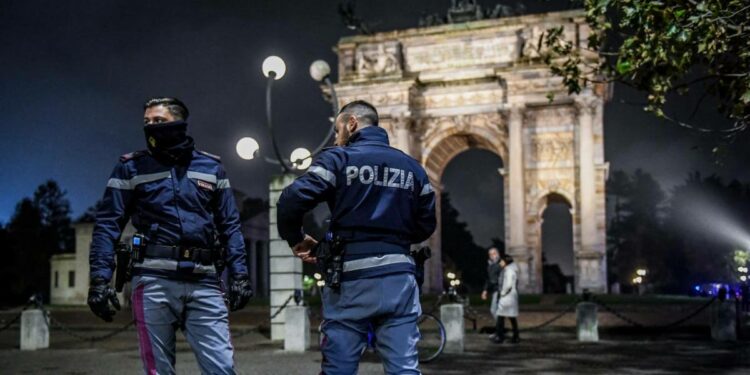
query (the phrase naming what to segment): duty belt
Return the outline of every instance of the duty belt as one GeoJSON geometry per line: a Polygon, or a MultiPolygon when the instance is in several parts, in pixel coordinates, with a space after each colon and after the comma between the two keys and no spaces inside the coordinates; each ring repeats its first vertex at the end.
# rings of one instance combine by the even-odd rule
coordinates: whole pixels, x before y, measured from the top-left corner
{"type": "Polygon", "coordinates": [[[146,246],[143,256],[146,258],[161,258],[179,261],[190,261],[205,265],[209,265],[213,263],[214,259],[214,251],[211,249],[207,249],[195,247],[161,245],[155,245],[151,244],[146,246]]]}

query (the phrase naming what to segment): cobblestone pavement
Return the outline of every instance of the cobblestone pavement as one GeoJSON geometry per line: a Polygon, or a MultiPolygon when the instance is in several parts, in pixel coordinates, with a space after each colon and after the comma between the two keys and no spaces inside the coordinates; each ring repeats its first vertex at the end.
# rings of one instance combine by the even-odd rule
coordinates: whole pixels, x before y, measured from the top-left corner
{"type": "MultiPolygon", "coordinates": [[[[540,374],[570,373],[597,374],[627,373],[634,374],[664,374],[709,373],[750,374],[750,342],[723,344],[708,341],[705,332],[695,332],[666,336],[623,330],[612,333],[603,332],[601,343],[585,344],[576,342],[572,329],[555,329],[526,334],[519,345],[504,344],[498,345],[490,344],[485,334],[469,333],[466,340],[466,353],[459,355],[443,355],[436,362],[421,366],[425,374],[540,374]]],[[[18,328],[12,328],[0,333],[0,368],[3,374],[49,373],[60,374],[132,374],[141,372],[135,332],[131,329],[109,340],[93,344],[79,341],[58,330],[52,332],[50,349],[31,352],[18,351],[18,328]]],[[[237,366],[240,374],[318,374],[321,356],[316,349],[303,354],[289,354],[281,351],[281,345],[272,342],[255,330],[234,340],[237,366]]],[[[177,370],[181,374],[198,374],[195,360],[184,338],[179,334],[177,370]]],[[[368,354],[362,361],[359,374],[382,374],[382,368],[377,356],[368,354]]],[[[98,335],[107,331],[75,331],[84,335],[98,335]]]]}

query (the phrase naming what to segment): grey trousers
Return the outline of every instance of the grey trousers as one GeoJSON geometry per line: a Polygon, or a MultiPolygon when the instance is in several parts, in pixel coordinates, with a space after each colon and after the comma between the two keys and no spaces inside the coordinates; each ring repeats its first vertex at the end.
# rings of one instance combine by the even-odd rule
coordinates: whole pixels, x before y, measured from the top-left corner
{"type": "Polygon", "coordinates": [[[132,281],[133,291],[131,299],[138,334],[140,353],[145,374],[175,374],[175,348],[176,330],[183,326],[185,336],[193,351],[203,374],[234,374],[233,351],[228,323],[228,313],[218,281],[212,282],[189,282],[149,276],[135,276],[132,281]]]}
{"type": "Polygon", "coordinates": [[[417,347],[420,336],[417,325],[418,318],[421,313],[418,290],[414,275],[407,273],[402,273],[373,278],[346,281],[341,284],[340,291],[335,292],[326,287],[323,291],[323,311],[324,321],[321,328],[323,336],[321,350],[323,355],[322,374],[329,375],[351,375],[357,373],[360,358],[368,340],[368,333],[371,329],[375,332],[376,349],[383,362],[385,374],[420,374],[417,347]]]}

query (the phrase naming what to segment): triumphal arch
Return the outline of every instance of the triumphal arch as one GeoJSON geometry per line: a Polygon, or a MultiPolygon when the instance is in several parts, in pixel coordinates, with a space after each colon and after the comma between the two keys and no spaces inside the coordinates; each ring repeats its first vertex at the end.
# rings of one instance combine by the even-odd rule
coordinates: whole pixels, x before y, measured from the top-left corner
{"type": "MultiPolygon", "coordinates": [[[[454,156],[470,148],[487,149],[503,159],[506,252],[514,256],[521,270],[519,287],[524,293],[542,292],[542,261],[541,232],[542,214],[551,199],[563,200],[569,205],[572,223],[576,290],[606,291],[605,212],[605,182],[608,170],[603,151],[603,104],[609,94],[606,85],[594,86],[578,95],[569,95],[560,78],[552,75],[540,59],[539,36],[549,28],[563,26],[564,39],[585,47],[589,31],[581,10],[456,23],[342,38],[337,45],[339,82],[335,85],[340,105],[356,99],[366,100],[376,105],[381,117],[381,124],[389,133],[392,144],[423,163],[439,195],[442,172],[454,156]]],[[[426,287],[434,291],[443,288],[439,229],[430,241],[434,255],[428,264],[426,287]]],[[[599,57],[591,53],[587,58],[594,63],[599,57]]]]}

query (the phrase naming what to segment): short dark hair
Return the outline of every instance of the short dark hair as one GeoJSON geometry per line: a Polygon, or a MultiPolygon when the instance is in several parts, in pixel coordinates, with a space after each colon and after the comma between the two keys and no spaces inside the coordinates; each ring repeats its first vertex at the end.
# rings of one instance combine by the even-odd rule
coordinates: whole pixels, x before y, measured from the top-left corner
{"type": "Polygon", "coordinates": [[[371,104],[362,100],[357,100],[347,104],[340,109],[339,114],[346,114],[350,116],[355,116],[364,126],[378,126],[379,117],[376,108],[371,104]]]}
{"type": "Polygon", "coordinates": [[[176,98],[172,97],[156,97],[150,99],[145,102],[144,106],[144,110],[153,107],[161,105],[166,107],[171,114],[175,117],[182,120],[187,120],[189,116],[189,111],[187,107],[183,102],[176,98]]]}

